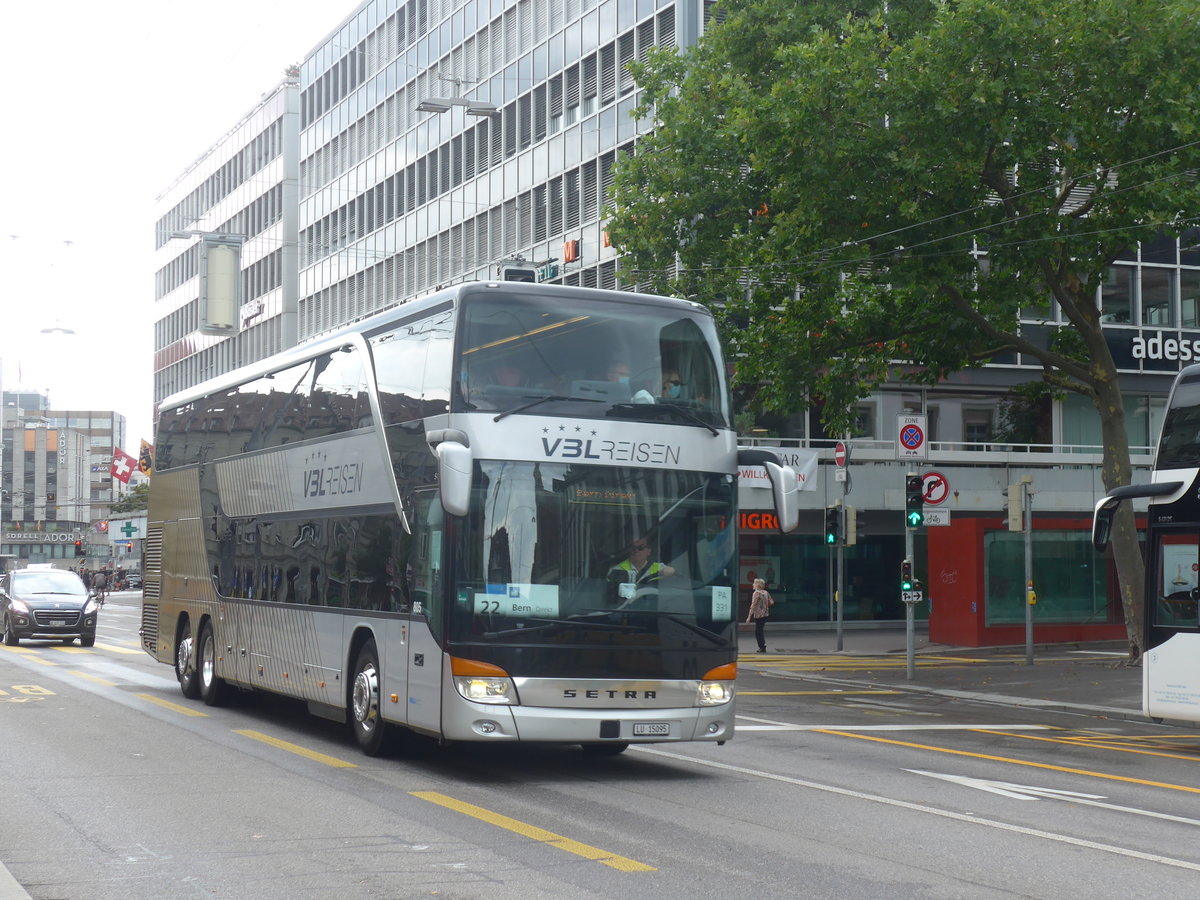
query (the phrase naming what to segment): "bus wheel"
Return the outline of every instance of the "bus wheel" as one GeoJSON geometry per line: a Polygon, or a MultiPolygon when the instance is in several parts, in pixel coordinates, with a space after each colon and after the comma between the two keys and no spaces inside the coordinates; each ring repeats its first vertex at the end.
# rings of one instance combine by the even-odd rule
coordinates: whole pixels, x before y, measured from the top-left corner
{"type": "Polygon", "coordinates": [[[200,696],[208,706],[218,706],[224,704],[228,691],[226,682],[215,674],[216,652],[216,645],[213,628],[210,622],[205,622],[201,632],[198,653],[198,671],[200,696]]]}
{"type": "Polygon", "coordinates": [[[192,636],[189,622],[185,622],[179,635],[176,647],[175,670],[183,695],[189,699],[198,699],[200,695],[198,673],[192,661],[192,636]]]}
{"type": "Polygon", "coordinates": [[[382,750],[386,728],[380,713],[380,679],[377,648],[373,640],[368,640],[359,650],[355,666],[349,708],[349,720],[356,739],[363,752],[369,756],[377,756],[382,750]]]}
{"type": "Polygon", "coordinates": [[[603,743],[587,743],[580,745],[585,752],[595,756],[614,756],[623,753],[630,745],[626,742],[607,742],[603,743]]]}

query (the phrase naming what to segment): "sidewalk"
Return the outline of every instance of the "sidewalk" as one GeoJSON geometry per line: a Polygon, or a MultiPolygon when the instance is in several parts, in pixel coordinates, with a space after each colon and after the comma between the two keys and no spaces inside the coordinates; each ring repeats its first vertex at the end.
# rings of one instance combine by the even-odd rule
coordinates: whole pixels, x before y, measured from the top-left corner
{"type": "Polygon", "coordinates": [[[1134,721],[1147,721],[1141,712],[1142,668],[1125,666],[1126,648],[1123,642],[1103,642],[1033,645],[1033,666],[1027,665],[1025,645],[994,648],[967,648],[931,643],[923,626],[914,631],[915,678],[907,679],[906,633],[904,627],[866,630],[843,630],[842,651],[838,651],[835,630],[767,632],[767,654],[758,654],[752,630],[739,630],[739,668],[834,684],[867,685],[1005,705],[1057,710],[1134,721]],[[795,658],[807,658],[803,671],[780,669],[795,658]],[[846,665],[863,656],[860,667],[846,665]]]}

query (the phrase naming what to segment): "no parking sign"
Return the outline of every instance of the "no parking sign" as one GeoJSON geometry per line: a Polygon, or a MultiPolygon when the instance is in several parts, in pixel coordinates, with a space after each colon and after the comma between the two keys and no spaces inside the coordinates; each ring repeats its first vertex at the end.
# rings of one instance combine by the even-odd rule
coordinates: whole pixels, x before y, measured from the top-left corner
{"type": "Polygon", "coordinates": [[[923,415],[898,415],[897,459],[927,459],[927,417],[923,415]]]}

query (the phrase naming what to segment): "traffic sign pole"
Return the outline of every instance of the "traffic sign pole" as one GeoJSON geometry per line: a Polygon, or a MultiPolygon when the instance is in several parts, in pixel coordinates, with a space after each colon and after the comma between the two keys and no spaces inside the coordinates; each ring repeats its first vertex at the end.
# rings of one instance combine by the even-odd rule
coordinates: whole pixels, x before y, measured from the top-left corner
{"type": "MultiPolygon", "coordinates": [[[[842,481],[842,503],[839,511],[841,527],[840,532],[842,539],[838,544],[836,566],[837,591],[836,595],[836,648],[839,652],[843,650],[844,628],[844,619],[843,615],[844,601],[845,569],[844,548],[847,538],[847,522],[846,513],[849,482],[848,477],[842,481]]],[[[849,435],[845,439],[838,442],[835,448],[835,461],[839,469],[844,470],[848,465],[850,457],[849,435]]]]}

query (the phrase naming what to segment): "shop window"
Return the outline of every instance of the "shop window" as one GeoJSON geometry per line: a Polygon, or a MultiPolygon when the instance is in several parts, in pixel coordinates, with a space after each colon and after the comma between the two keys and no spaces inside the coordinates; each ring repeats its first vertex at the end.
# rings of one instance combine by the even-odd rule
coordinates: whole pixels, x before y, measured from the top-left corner
{"type": "MultiPolygon", "coordinates": [[[[1032,571],[1037,600],[1035,616],[1038,623],[1093,624],[1119,622],[1119,610],[1108,602],[1104,557],[1095,553],[1090,542],[1090,533],[1085,529],[1075,531],[1035,530],[1032,536],[1032,571]]],[[[984,535],[985,569],[985,617],[987,626],[1021,624],[1025,623],[1026,587],[1024,580],[1024,535],[995,530],[984,535]]]]}

